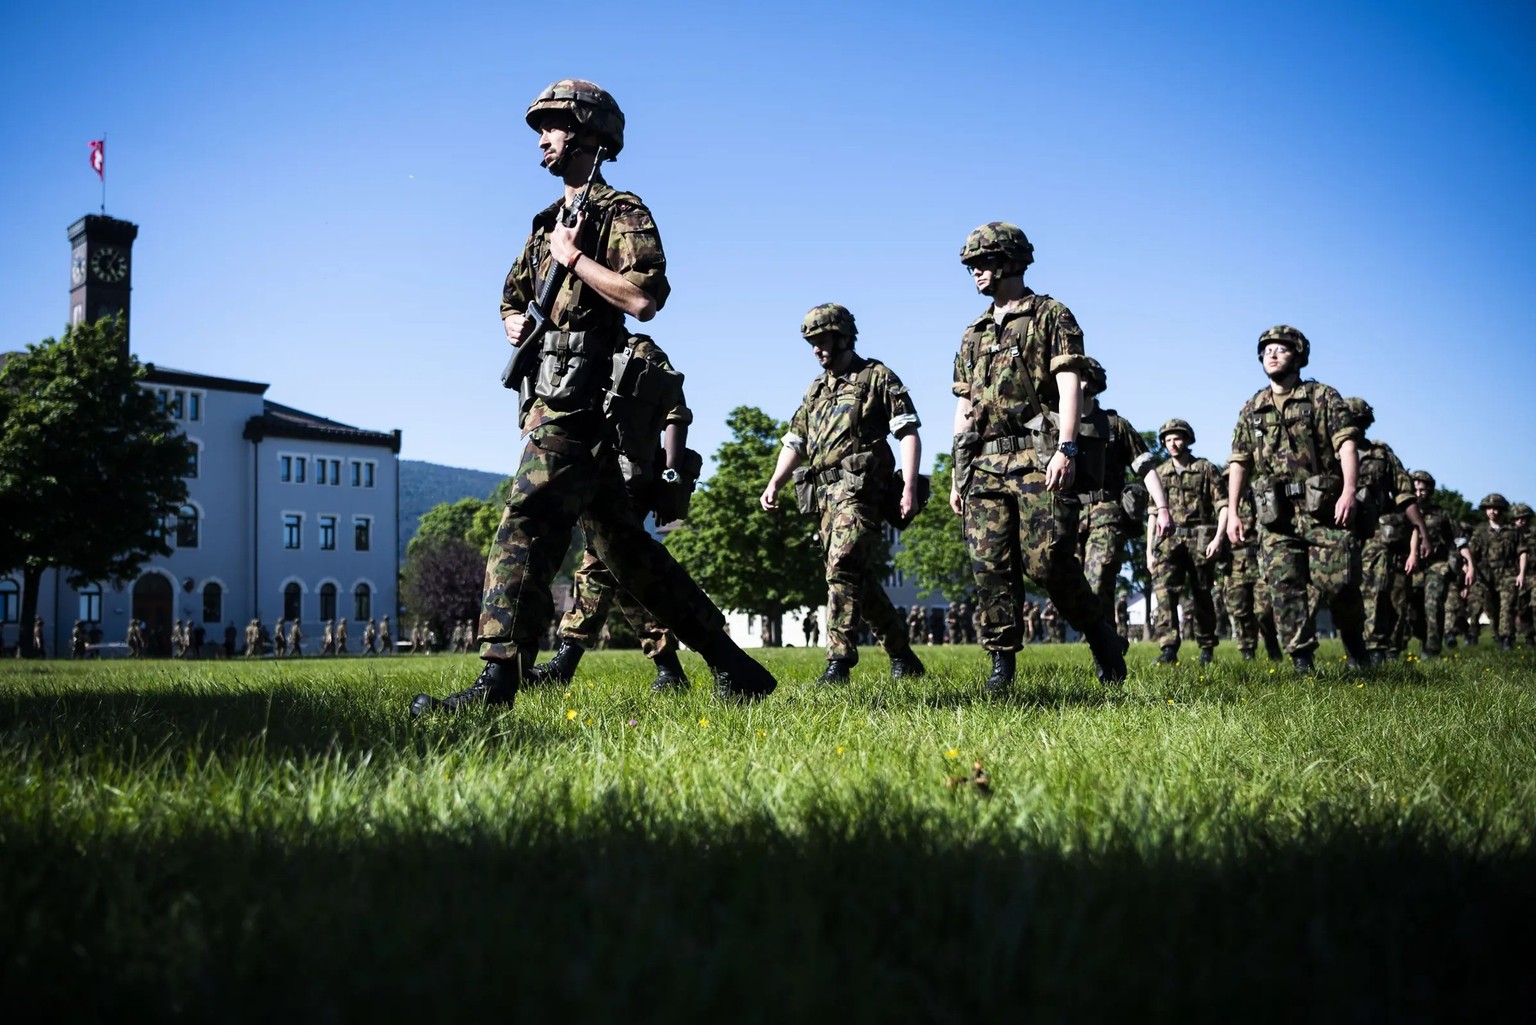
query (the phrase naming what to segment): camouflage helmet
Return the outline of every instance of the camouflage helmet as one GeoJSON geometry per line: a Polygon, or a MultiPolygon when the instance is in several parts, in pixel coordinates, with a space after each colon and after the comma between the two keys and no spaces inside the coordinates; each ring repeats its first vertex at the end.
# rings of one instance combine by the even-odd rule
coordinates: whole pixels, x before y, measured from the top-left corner
{"type": "Polygon", "coordinates": [[[852,314],[847,308],[835,303],[828,303],[815,306],[804,317],[799,331],[806,341],[814,343],[818,336],[829,334],[837,336],[844,341],[836,348],[851,348],[857,336],[856,322],[852,314]]]}
{"type": "Polygon", "coordinates": [[[1518,520],[1523,518],[1528,519],[1532,517],[1533,513],[1531,506],[1523,502],[1519,502],[1511,505],[1509,511],[1510,518],[1518,520]]]}
{"type": "Polygon", "coordinates": [[[1310,344],[1307,338],[1300,330],[1288,325],[1277,325],[1267,330],[1260,336],[1257,346],[1258,357],[1262,360],[1264,348],[1269,344],[1274,343],[1287,345],[1297,356],[1296,370],[1304,367],[1309,363],[1310,344]]]}
{"type": "Polygon", "coordinates": [[[1436,480],[1428,470],[1414,470],[1410,475],[1412,481],[1425,483],[1432,490],[1436,488],[1437,484],[1436,480]]]}
{"type": "Polygon", "coordinates": [[[1480,511],[1492,508],[1502,511],[1509,509],[1509,504],[1506,498],[1500,493],[1490,493],[1481,500],[1478,507],[1480,511]]]}
{"type": "Polygon", "coordinates": [[[624,146],[623,134],[625,121],[622,111],[609,93],[592,82],[578,79],[561,79],[546,87],[529,106],[524,119],[530,127],[537,130],[540,117],[547,112],[566,112],[574,118],[578,126],[592,133],[604,147],[606,159],[615,159],[624,146]]]}
{"type": "Polygon", "coordinates": [[[969,233],[960,253],[961,263],[967,265],[991,258],[999,261],[999,269],[1008,275],[1021,274],[1033,261],[1033,247],[1022,230],[1016,225],[1006,222],[995,221],[977,227],[969,233]]]}
{"type": "Polygon", "coordinates": [[[1158,437],[1160,441],[1169,434],[1181,433],[1187,436],[1187,445],[1193,445],[1195,441],[1195,434],[1190,424],[1185,420],[1178,418],[1172,418],[1165,422],[1158,433],[1158,437]]]}
{"type": "Polygon", "coordinates": [[[1365,399],[1357,397],[1352,397],[1345,400],[1345,404],[1356,427],[1363,431],[1367,430],[1374,422],[1375,418],[1374,410],[1365,399]]]}
{"type": "Polygon", "coordinates": [[[1107,375],[1102,365],[1095,359],[1091,357],[1085,357],[1085,367],[1081,374],[1081,378],[1089,395],[1099,395],[1107,389],[1107,375]]]}

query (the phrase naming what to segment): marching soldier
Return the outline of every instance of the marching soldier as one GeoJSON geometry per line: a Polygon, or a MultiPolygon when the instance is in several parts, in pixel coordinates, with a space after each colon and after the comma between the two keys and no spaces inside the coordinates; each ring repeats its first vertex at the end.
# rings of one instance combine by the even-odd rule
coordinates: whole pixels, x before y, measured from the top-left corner
{"type": "Polygon", "coordinates": [[[1436,486],[1435,478],[1427,470],[1417,470],[1410,475],[1419,507],[1424,519],[1429,552],[1416,568],[1416,574],[1422,580],[1423,626],[1422,656],[1426,659],[1438,658],[1448,637],[1450,624],[1447,620],[1448,600],[1453,593],[1459,598],[1461,591],[1474,583],[1476,571],[1467,536],[1460,535],[1450,516],[1436,507],[1430,500],[1436,486]]]}
{"type": "Polygon", "coordinates": [[[1201,665],[1211,663],[1217,641],[1217,620],[1214,601],[1216,530],[1220,506],[1225,498],[1221,492],[1221,472],[1211,462],[1188,451],[1195,441],[1194,431],[1186,420],[1175,418],[1164,423],[1159,435],[1171,458],[1155,469],[1166,493],[1174,525],[1172,536],[1160,541],[1156,531],[1158,524],[1149,518],[1147,532],[1147,563],[1156,597],[1153,632],[1160,649],[1157,664],[1176,664],[1181,640],[1179,609],[1181,595],[1187,590],[1194,607],[1194,635],[1199,648],[1201,665]]]}
{"type": "Polygon", "coordinates": [[[1504,523],[1504,515],[1509,508],[1509,502],[1500,493],[1489,493],[1478,506],[1486,518],[1472,532],[1470,547],[1477,574],[1470,591],[1468,610],[1469,639],[1475,642],[1479,636],[1481,615],[1486,613],[1492,623],[1498,644],[1506,650],[1512,649],[1515,630],[1515,614],[1519,591],[1524,579],[1523,539],[1518,529],[1504,523]]]}

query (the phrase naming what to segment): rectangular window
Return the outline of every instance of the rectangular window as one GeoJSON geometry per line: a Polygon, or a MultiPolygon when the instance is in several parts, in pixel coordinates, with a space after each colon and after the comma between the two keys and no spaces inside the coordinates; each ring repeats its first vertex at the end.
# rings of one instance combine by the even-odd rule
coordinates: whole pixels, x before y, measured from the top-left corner
{"type": "Polygon", "coordinates": [[[197,548],[199,544],[199,525],[197,511],[192,507],[184,507],[177,516],[176,527],[176,547],[181,548],[197,548]]]}
{"type": "Polygon", "coordinates": [[[303,516],[299,514],[284,514],[283,521],[284,549],[301,549],[303,516]]]}
{"type": "Polygon", "coordinates": [[[364,482],[363,486],[367,488],[373,488],[375,485],[375,479],[376,463],[367,461],[364,465],[364,482]]]}
{"type": "Polygon", "coordinates": [[[20,611],[20,593],[19,586],[13,581],[5,580],[0,582],[0,623],[14,623],[19,621],[20,611]]]}
{"type": "Polygon", "coordinates": [[[92,589],[79,593],[79,618],[87,623],[97,623],[101,622],[102,596],[99,587],[93,585],[92,589]]]}
{"type": "Polygon", "coordinates": [[[304,457],[294,457],[294,483],[303,483],[306,481],[307,459],[304,457]]]}
{"type": "Polygon", "coordinates": [[[320,535],[320,549],[325,550],[335,550],[337,542],[337,517],[332,515],[323,515],[319,517],[320,535]]]}
{"type": "Polygon", "coordinates": [[[190,421],[201,421],[201,406],[202,394],[198,392],[190,392],[188,395],[188,410],[187,419],[190,421]]]}
{"type": "Polygon", "coordinates": [[[372,618],[371,607],[371,592],[367,585],[359,584],[354,593],[354,620],[365,621],[372,618]]]}
{"type": "Polygon", "coordinates": [[[280,482],[292,482],[292,456],[280,456],[280,482]]]}
{"type": "Polygon", "coordinates": [[[367,518],[356,518],[354,526],[354,534],[355,550],[363,552],[370,550],[371,538],[371,520],[367,518]]]}
{"type": "Polygon", "coordinates": [[[200,446],[194,443],[190,448],[186,470],[184,475],[188,478],[196,478],[199,476],[200,454],[200,446]]]}
{"type": "Polygon", "coordinates": [[[350,465],[351,487],[357,487],[361,486],[361,469],[362,465],[359,461],[353,460],[350,465]]]}
{"type": "Polygon", "coordinates": [[[339,486],[342,484],[341,459],[330,459],[330,476],[332,485],[339,486]]]}
{"type": "Polygon", "coordinates": [[[319,485],[325,485],[329,483],[328,478],[328,460],[321,458],[315,458],[316,474],[316,483],[319,485]]]}

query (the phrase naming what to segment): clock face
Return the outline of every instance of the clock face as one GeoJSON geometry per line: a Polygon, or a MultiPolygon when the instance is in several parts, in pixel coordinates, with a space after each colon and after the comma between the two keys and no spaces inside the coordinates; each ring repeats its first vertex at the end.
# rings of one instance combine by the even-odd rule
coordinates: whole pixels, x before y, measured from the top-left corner
{"type": "Polygon", "coordinates": [[[128,273],[128,260],[125,252],[114,246],[103,246],[95,251],[90,260],[90,268],[100,281],[114,283],[124,280],[128,273]]]}
{"type": "Polygon", "coordinates": [[[85,281],[87,269],[85,246],[79,246],[73,250],[71,269],[71,276],[72,284],[78,286],[85,281]]]}

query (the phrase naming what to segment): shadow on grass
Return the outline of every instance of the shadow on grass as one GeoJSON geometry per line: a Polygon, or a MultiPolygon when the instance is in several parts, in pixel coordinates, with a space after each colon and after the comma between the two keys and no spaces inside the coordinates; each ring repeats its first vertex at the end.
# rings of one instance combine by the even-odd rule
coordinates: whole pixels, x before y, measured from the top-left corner
{"type": "Polygon", "coordinates": [[[1536,876],[1529,850],[1471,854],[1411,832],[1323,832],[1304,842],[1252,836],[1225,852],[1196,860],[1158,843],[1087,846],[1076,853],[949,838],[899,814],[850,819],[846,808],[830,807],[790,835],[767,819],[668,836],[636,824],[633,809],[611,808],[567,833],[529,822],[497,835],[376,835],[365,841],[196,834],[162,845],[111,842],[90,846],[11,831],[0,854],[0,981],[12,1012],[51,1018],[330,1021],[476,1018],[601,1021],[796,1021],[1193,1020],[1420,1021],[1524,1018],[1536,993],[1522,942],[1536,909],[1536,876]]]}

